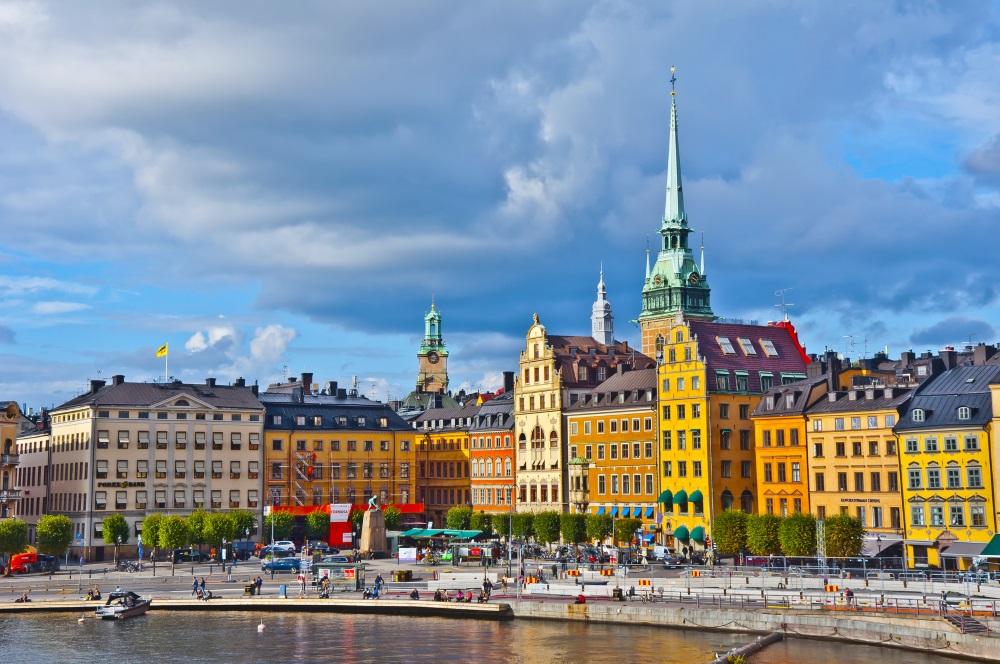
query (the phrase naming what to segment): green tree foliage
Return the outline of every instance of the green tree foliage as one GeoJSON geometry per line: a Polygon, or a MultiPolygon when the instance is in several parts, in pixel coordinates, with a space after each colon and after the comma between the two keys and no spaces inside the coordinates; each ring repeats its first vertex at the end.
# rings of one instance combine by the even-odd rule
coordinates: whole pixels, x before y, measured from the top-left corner
{"type": "Polygon", "coordinates": [[[171,515],[172,516],[163,517],[159,525],[159,547],[169,550],[184,547],[191,543],[189,526],[186,520],[179,516],[171,515]]]}
{"type": "Polygon", "coordinates": [[[586,515],[581,513],[565,513],[560,516],[560,529],[563,542],[567,543],[578,544],[586,540],[587,536],[586,515]]]}
{"type": "Polygon", "coordinates": [[[257,534],[257,519],[255,514],[248,510],[234,510],[229,513],[233,520],[234,524],[234,536],[238,539],[248,539],[247,532],[249,530],[250,536],[257,534]]]}
{"type": "Polygon", "coordinates": [[[754,555],[768,555],[781,553],[780,536],[780,528],[781,520],[778,516],[766,513],[749,515],[747,519],[747,548],[754,555]]]}
{"type": "Polygon", "coordinates": [[[10,556],[25,551],[28,545],[28,528],[24,521],[17,519],[0,520],[0,553],[10,556]]]}
{"type": "Polygon", "coordinates": [[[385,524],[387,530],[398,530],[400,526],[402,514],[401,510],[398,508],[389,506],[383,509],[383,516],[385,524]]]}
{"type": "Polygon", "coordinates": [[[364,515],[366,510],[356,510],[352,509],[350,516],[352,527],[355,532],[360,532],[363,525],[364,515]]]}
{"type": "Polygon", "coordinates": [[[481,512],[475,512],[471,515],[470,522],[470,529],[483,531],[482,532],[487,535],[491,535],[493,533],[492,526],[492,515],[481,512]]]}
{"type": "Polygon", "coordinates": [[[534,515],[530,513],[515,513],[512,518],[512,524],[513,536],[522,540],[526,540],[534,534],[534,515]]]}
{"type": "MultiPolygon", "coordinates": [[[[207,514],[204,520],[202,535],[203,541],[213,547],[220,547],[224,538],[228,542],[232,542],[236,537],[235,522],[231,514],[224,512],[213,512],[207,514]]],[[[189,517],[188,522],[190,528],[191,522],[189,517]]]]}
{"type": "Polygon", "coordinates": [[[747,529],[748,515],[740,510],[728,509],[716,516],[712,525],[712,539],[719,554],[726,555],[737,554],[747,546],[747,529]]]}
{"type": "Polygon", "coordinates": [[[621,519],[616,519],[614,523],[615,535],[615,541],[626,544],[631,542],[642,525],[641,519],[635,518],[625,518],[621,519]]]}
{"type": "Polygon", "coordinates": [[[559,541],[560,533],[560,513],[555,511],[543,511],[535,514],[533,524],[536,542],[540,544],[544,545],[559,541]]]}
{"type": "Polygon", "coordinates": [[[859,555],[863,546],[864,534],[864,527],[860,519],[849,515],[835,515],[825,519],[826,555],[833,557],[854,557],[859,555]]]}
{"type": "Polygon", "coordinates": [[[205,533],[205,529],[209,514],[204,508],[198,508],[191,513],[187,518],[187,522],[189,530],[189,541],[194,544],[201,545],[207,542],[205,533]]]}
{"type": "Polygon", "coordinates": [[[59,556],[65,553],[73,540],[73,525],[71,519],[64,515],[42,515],[39,520],[36,529],[36,545],[39,552],[49,555],[59,556]]]}
{"type": "Polygon", "coordinates": [[[330,514],[318,508],[305,516],[305,531],[307,540],[321,540],[325,541],[328,539],[330,530],[330,514]]]}
{"type": "Polygon", "coordinates": [[[813,556],[816,551],[816,522],[812,514],[798,513],[782,518],[779,530],[779,536],[782,552],[788,556],[813,556]]]}
{"type": "Polygon", "coordinates": [[[146,515],[142,522],[142,541],[145,546],[152,548],[159,546],[160,532],[160,528],[164,518],[162,514],[156,513],[146,515]]]}
{"type": "Polygon", "coordinates": [[[472,508],[467,506],[456,506],[449,509],[446,518],[446,522],[447,528],[455,530],[468,530],[472,514],[472,508]]]}
{"type": "Polygon", "coordinates": [[[511,530],[511,516],[509,512],[505,512],[492,515],[491,518],[491,524],[494,531],[498,536],[506,539],[511,530]]]}
{"type": "Polygon", "coordinates": [[[104,518],[102,523],[103,531],[103,536],[105,543],[109,545],[120,544],[128,544],[130,536],[130,527],[126,519],[120,513],[113,513],[104,518]]]}
{"type": "Polygon", "coordinates": [[[272,522],[273,524],[273,536],[275,541],[286,540],[291,536],[294,526],[294,519],[293,515],[287,512],[273,511],[264,519],[264,535],[269,538],[271,535],[272,522]]]}
{"type": "Polygon", "coordinates": [[[602,541],[606,539],[611,535],[613,526],[613,520],[611,516],[607,514],[588,514],[586,517],[586,529],[588,538],[596,542],[602,541]]]}

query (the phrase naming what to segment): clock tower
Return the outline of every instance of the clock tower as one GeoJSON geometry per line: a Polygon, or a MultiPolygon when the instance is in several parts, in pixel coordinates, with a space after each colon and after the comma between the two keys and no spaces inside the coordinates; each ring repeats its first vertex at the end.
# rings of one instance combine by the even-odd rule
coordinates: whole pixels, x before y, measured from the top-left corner
{"type": "Polygon", "coordinates": [[[418,362],[418,375],[416,387],[416,392],[433,393],[447,393],[448,383],[447,365],[448,351],[442,336],[441,325],[441,315],[436,309],[432,298],[431,311],[425,315],[425,334],[417,354],[418,362]]]}
{"type": "MultiPolygon", "coordinates": [[[[704,251],[702,247],[701,265],[695,262],[689,243],[689,236],[692,230],[688,225],[683,198],[678,139],[676,97],[671,89],[670,127],[665,209],[659,232],[661,240],[655,263],[651,268],[647,250],[645,282],[642,291],[642,310],[638,320],[642,333],[642,352],[652,358],[663,352],[666,330],[679,319],[711,320],[715,318],[710,305],[710,289],[704,271],[704,251]]],[[[671,81],[672,87],[676,79],[672,74],[671,81]]]]}

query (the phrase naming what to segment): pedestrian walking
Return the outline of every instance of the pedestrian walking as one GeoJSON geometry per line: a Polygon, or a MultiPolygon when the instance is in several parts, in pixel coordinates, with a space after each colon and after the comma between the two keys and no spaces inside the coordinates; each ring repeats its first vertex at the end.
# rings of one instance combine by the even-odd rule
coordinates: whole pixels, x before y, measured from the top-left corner
{"type": "Polygon", "coordinates": [[[262,583],[262,578],[258,575],[255,582],[256,586],[256,593],[259,597],[261,595],[262,583]]]}
{"type": "Polygon", "coordinates": [[[192,584],[192,590],[191,595],[196,596],[197,596],[197,592],[199,587],[199,585],[197,577],[193,577],[192,584]]]}
{"type": "Polygon", "coordinates": [[[205,579],[206,578],[202,577],[199,584],[202,591],[204,594],[205,588],[205,579]]]}
{"type": "Polygon", "coordinates": [[[507,578],[508,577],[504,576],[501,579],[501,584],[504,595],[506,595],[507,591],[507,578]]]}

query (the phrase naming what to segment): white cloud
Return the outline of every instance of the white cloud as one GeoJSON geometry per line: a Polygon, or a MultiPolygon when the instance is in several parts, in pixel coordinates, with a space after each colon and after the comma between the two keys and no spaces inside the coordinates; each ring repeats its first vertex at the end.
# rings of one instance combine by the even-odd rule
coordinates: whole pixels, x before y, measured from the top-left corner
{"type": "Polygon", "coordinates": [[[0,293],[15,295],[24,295],[46,291],[56,291],[74,294],[92,295],[97,293],[97,288],[82,284],[45,277],[0,275],[0,293]]]}
{"type": "Polygon", "coordinates": [[[232,342],[237,339],[237,332],[234,326],[227,325],[225,326],[211,326],[205,331],[199,331],[192,335],[185,344],[185,349],[194,353],[200,352],[216,346],[225,341],[232,342]]]}
{"type": "Polygon", "coordinates": [[[33,313],[43,315],[49,315],[69,313],[88,309],[92,306],[84,303],[57,301],[43,301],[32,304],[31,311],[33,313]]]}

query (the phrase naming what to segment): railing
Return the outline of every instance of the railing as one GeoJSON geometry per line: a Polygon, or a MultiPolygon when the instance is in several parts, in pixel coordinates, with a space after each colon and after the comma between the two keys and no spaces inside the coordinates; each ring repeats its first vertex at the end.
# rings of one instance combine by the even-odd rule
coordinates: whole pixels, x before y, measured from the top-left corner
{"type": "Polygon", "coordinates": [[[13,490],[8,490],[0,491],[0,503],[12,502],[20,499],[21,495],[21,490],[17,489],[13,490]]]}
{"type": "Polygon", "coordinates": [[[19,464],[19,454],[2,454],[0,457],[0,466],[15,466],[19,464]]]}

